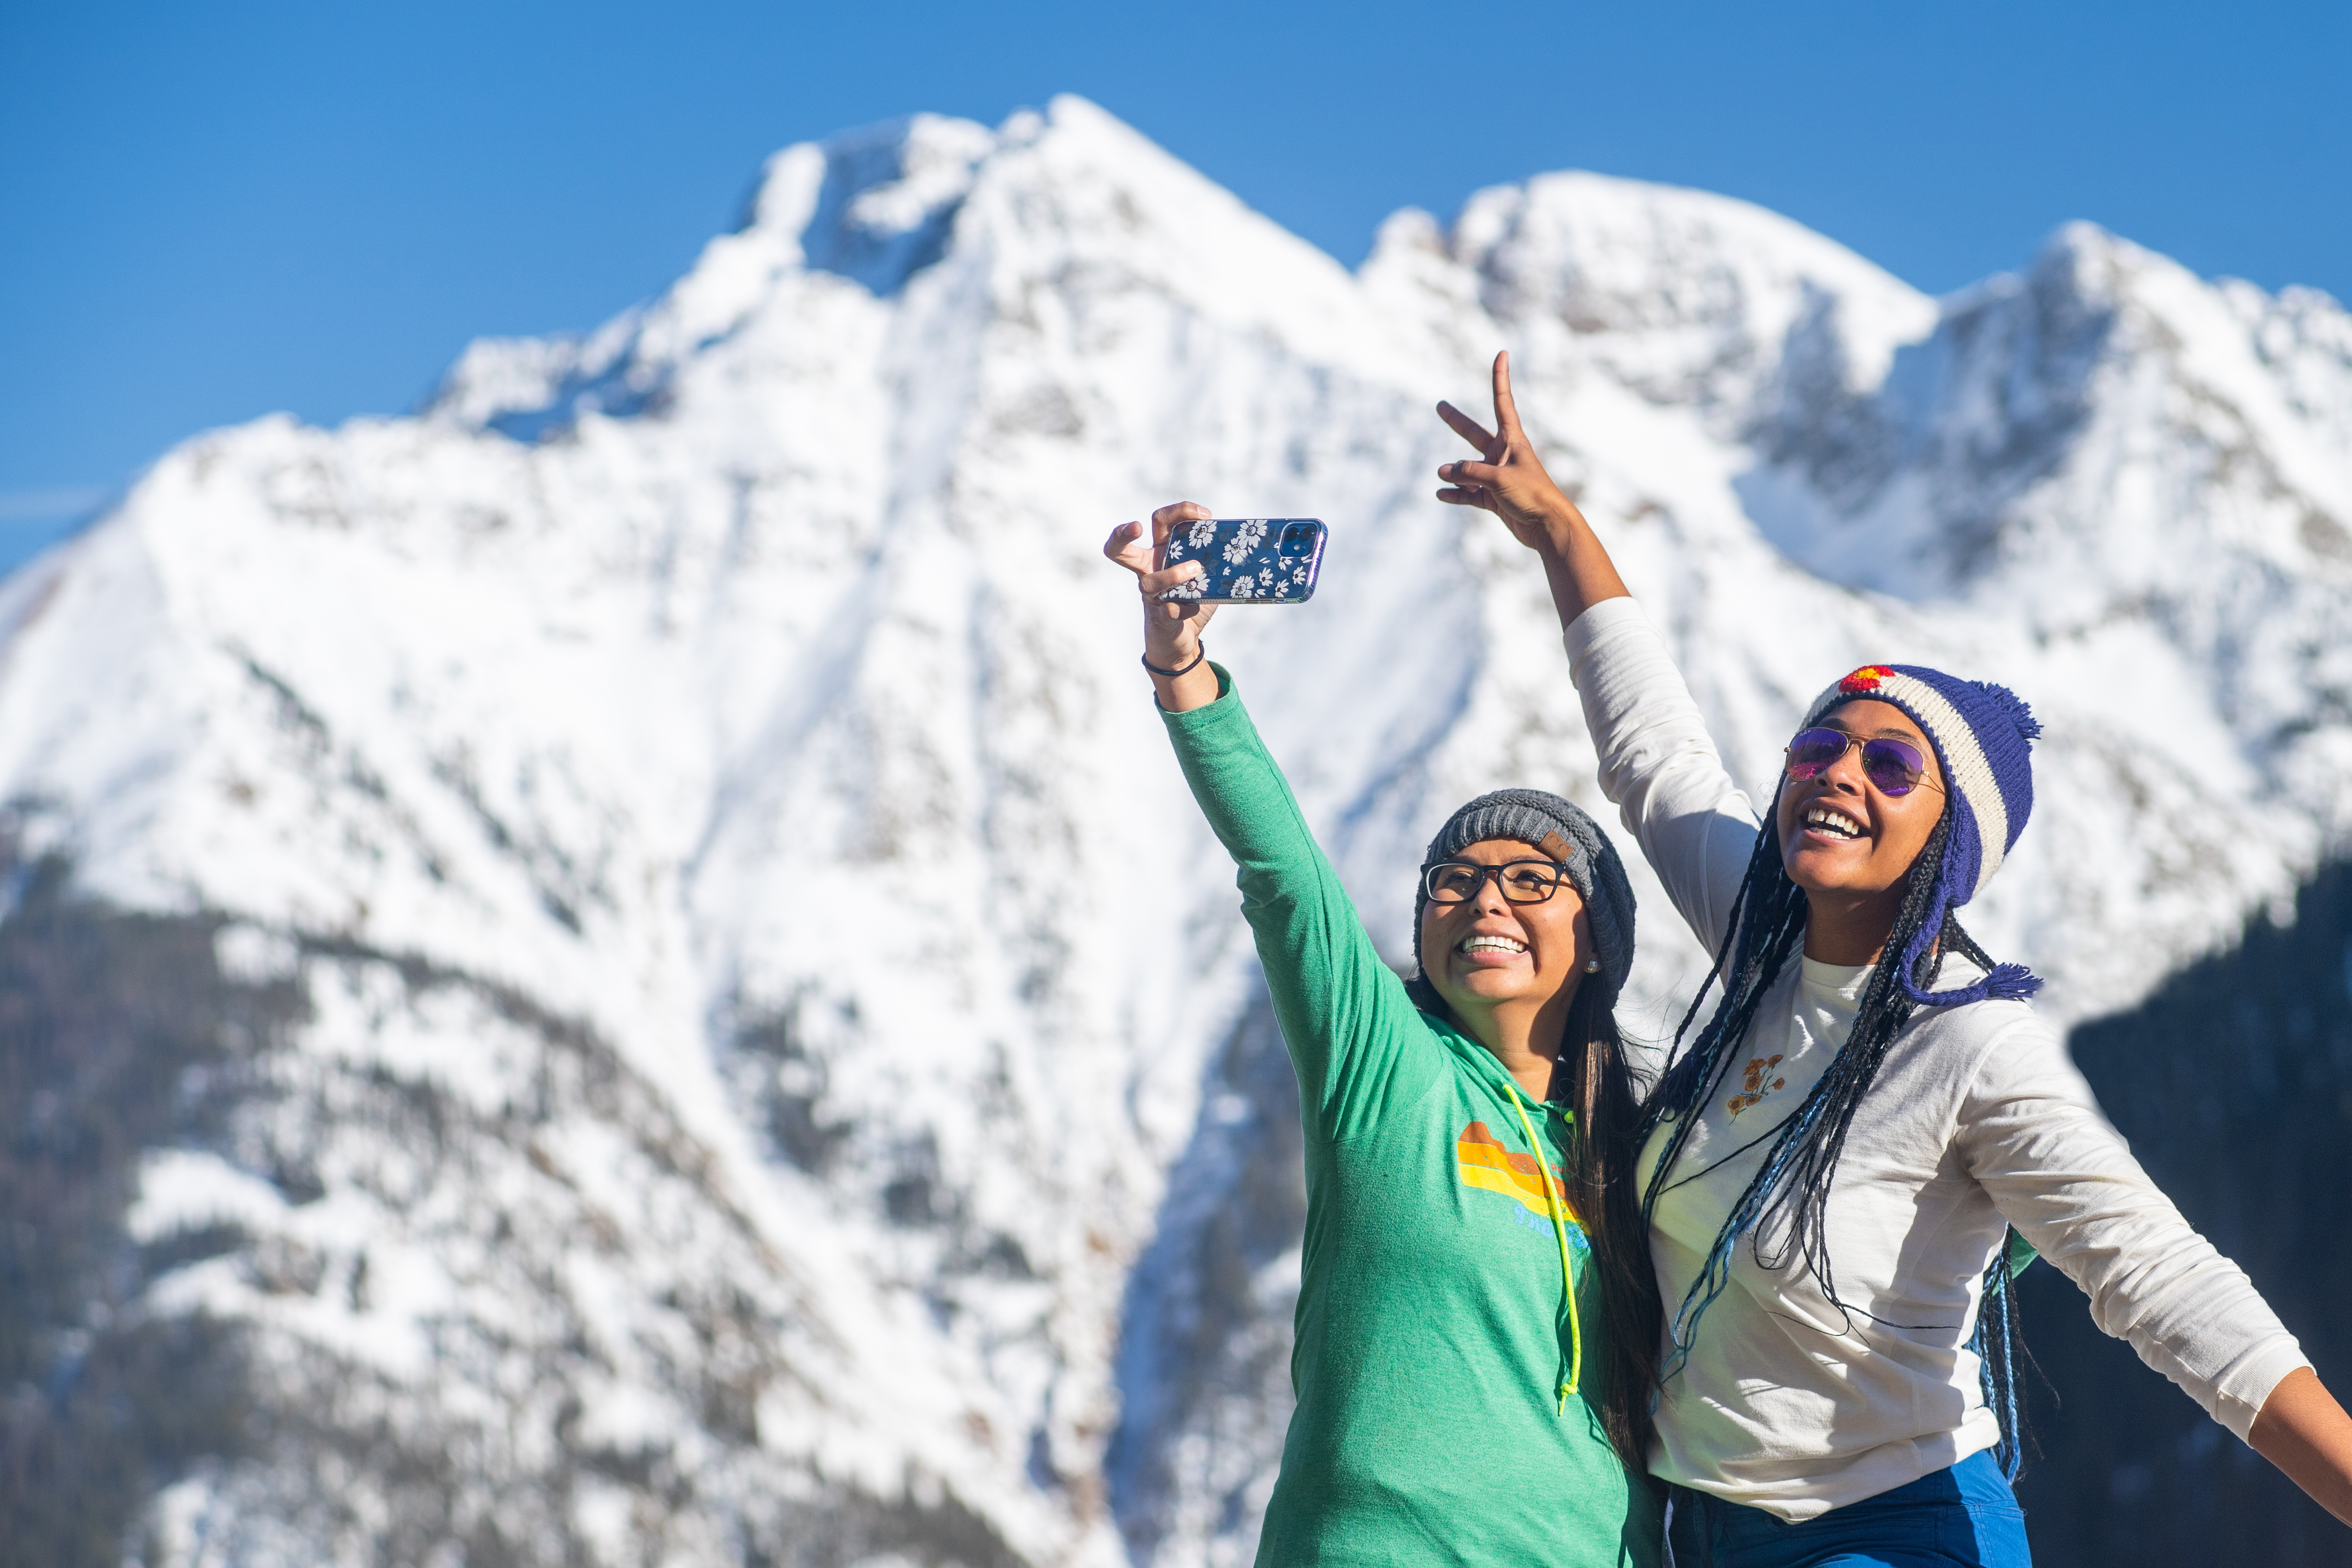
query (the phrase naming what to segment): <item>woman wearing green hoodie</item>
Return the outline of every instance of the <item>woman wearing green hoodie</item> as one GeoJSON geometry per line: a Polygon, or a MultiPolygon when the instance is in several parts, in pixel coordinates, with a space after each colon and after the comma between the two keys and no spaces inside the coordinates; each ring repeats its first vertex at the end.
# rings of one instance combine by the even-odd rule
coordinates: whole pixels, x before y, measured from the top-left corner
{"type": "Polygon", "coordinates": [[[1199,572],[1198,562],[1164,563],[1171,530],[1212,514],[1185,502],[1114,531],[1105,554],[1137,575],[1145,621],[1144,660],[1181,768],[1208,821],[1237,864],[1244,907],[1300,1086],[1308,1205],[1292,1371],[1297,1400],[1256,1559],[1259,1564],[1539,1563],[1647,1567],[1659,1558],[1659,1504],[1644,1480],[1659,1323],[1656,1291],[1630,1171],[1636,1109],[1612,1010],[1633,955],[1633,902],[1617,855],[1584,812],[1556,795],[1512,789],[1479,798],[1453,814],[1428,848],[1415,895],[1417,975],[1404,981],[1382,961],[1242,706],[1229,674],[1205,661],[1200,637],[1213,608],[1159,598],[1199,572]]]}

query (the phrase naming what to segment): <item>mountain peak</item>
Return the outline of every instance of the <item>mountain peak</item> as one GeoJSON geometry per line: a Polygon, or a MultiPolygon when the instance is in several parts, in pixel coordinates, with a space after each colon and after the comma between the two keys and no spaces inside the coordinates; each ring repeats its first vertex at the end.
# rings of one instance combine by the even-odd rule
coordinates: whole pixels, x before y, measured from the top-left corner
{"type": "MultiPolygon", "coordinates": [[[[2352,337],[2340,309],[2212,286],[2093,228],[2063,230],[2025,272],[1938,307],[1842,246],[1744,202],[1578,172],[1476,193],[1450,226],[1400,214],[1357,276],[1080,99],[999,125],[921,115],[779,152],[744,214],[663,295],[582,336],[472,345],[423,418],[225,431],[162,462],[114,517],[0,600],[0,798],[33,813],[95,895],[233,925],[289,999],[206,1183],[142,1224],[244,1226],[183,1250],[154,1234],[159,1313],[193,1302],[255,1336],[254,1431],[298,1436],[191,1480],[173,1508],[289,1560],[434,1560],[444,1523],[541,1499],[516,1561],[823,1556],[1010,1563],[1244,1560],[1279,1450],[1299,1217],[1290,1080],[1220,854],[1184,791],[1134,660],[1135,601],[1097,551],[1108,528],[1181,496],[1248,516],[1320,515],[1332,533],[1313,604],[1220,616],[1217,645],[1373,932],[1400,948],[1418,849],[1453,802],[1501,784],[1540,783],[1604,810],[1538,572],[1490,519],[1437,504],[1430,468],[1460,450],[1429,403],[1478,393],[1496,347],[1514,350],[1522,412],[1669,638],[1736,778],[1769,779],[1799,704],[1842,668],[1906,659],[2002,681],[2035,704],[2043,805],[1970,929],[2051,977],[2053,1015],[2126,1001],[2292,884],[2352,817],[2352,676],[2340,625],[2352,576],[2352,337]],[[457,1346],[386,1369],[349,1346],[457,1346]]],[[[1671,916],[1644,922],[1633,1006],[1684,991],[1707,960],[1671,916]]],[[[1640,897],[1664,916],[1664,894],[1629,850],[1640,897]]]]}
{"type": "Polygon", "coordinates": [[[911,275],[937,259],[978,167],[1000,145],[998,134],[975,122],[927,113],[835,135],[813,151],[793,148],[774,158],[753,205],[755,226],[791,235],[808,267],[851,277],[879,296],[896,293],[911,275]]]}

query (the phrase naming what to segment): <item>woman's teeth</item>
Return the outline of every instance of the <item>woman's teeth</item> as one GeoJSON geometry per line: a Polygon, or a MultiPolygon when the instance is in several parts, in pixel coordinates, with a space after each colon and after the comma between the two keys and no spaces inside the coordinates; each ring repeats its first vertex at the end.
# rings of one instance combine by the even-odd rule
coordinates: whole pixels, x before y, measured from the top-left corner
{"type": "Polygon", "coordinates": [[[1490,951],[1516,954],[1527,952],[1526,945],[1507,937],[1493,936],[1473,936],[1460,944],[1460,950],[1465,953],[1490,951]]]}
{"type": "Polygon", "coordinates": [[[1858,821],[1834,809],[1818,805],[1807,810],[1801,824],[1809,830],[1821,831],[1833,837],[1851,840],[1861,836],[1864,829],[1858,821]]]}

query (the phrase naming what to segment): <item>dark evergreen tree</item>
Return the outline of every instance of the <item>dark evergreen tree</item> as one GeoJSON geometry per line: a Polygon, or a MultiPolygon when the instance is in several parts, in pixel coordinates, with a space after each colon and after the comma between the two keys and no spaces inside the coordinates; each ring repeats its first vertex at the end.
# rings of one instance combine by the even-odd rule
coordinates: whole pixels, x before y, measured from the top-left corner
{"type": "Polygon", "coordinates": [[[62,861],[21,863],[0,848],[0,883],[12,905],[0,922],[0,1539],[8,1560],[56,1568],[119,1568],[144,1500],[203,1458],[242,1453],[249,1442],[247,1382],[236,1331],[202,1316],[151,1317],[137,1308],[147,1281],[192,1258],[231,1250],[239,1238],[224,1227],[136,1245],[123,1228],[142,1155],[155,1147],[205,1144],[220,1134],[247,1061],[301,1009],[291,985],[253,987],[225,981],[215,956],[217,917],[129,915],[73,896],[62,861]]]}

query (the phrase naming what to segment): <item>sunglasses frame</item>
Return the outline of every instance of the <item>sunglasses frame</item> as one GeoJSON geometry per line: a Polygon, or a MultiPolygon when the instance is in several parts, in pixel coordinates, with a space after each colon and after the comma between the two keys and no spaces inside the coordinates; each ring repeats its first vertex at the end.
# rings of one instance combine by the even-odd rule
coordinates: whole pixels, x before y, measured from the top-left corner
{"type": "Polygon", "coordinates": [[[1927,775],[1927,752],[1906,740],[1890,737],[1863,737],[1822,724],[1801,729],[1784,748],[1784,771],[1790,779],[1801,781],[1818,778],[1858,746],[1863,751],[1863,775],[1879,793],[1893,799],[1901,799],[1921,787],[1941,790],[1927,775]],[[1799,764],[1794,756],[1799,744],[1815,736],[1834,736],[1843,743],[1838,755],[1815,764],[1799,764]],[[1874,756],[1881,758],[1891,758],[1900,777],[1899,788],[1882,779],[1873,767],[1874,756]]]}

